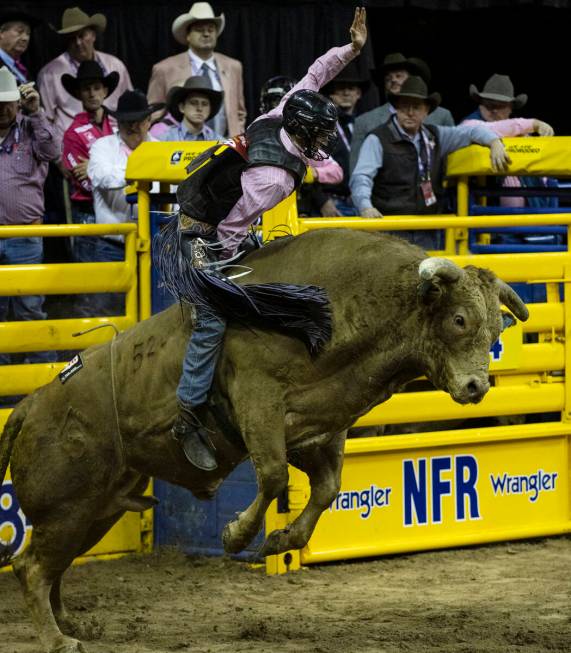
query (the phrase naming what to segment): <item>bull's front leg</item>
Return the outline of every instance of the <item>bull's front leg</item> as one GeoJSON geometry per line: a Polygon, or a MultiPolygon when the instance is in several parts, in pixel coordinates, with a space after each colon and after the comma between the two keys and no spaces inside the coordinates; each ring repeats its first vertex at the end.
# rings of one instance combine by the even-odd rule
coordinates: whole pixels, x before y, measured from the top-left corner
{"type": "Polygon", "coordinates": [[[279,400],[273,401],[269,400],[268,387],[265,388],[265,395],[247,388],[245,383],[240,383],[240,394],[245,400],[237,411],[236,403],[234,409],[238,417],[239,427],[252,460],[257,478],[258,490],[256,498],[244,512],[239,513],[236,519],[228,523],[224,529],[222,536],[225,552],[236,553],[242,550],[248,545],[261,529],[267,509],[273,500],[287,488],[288,475],[285,439],[283,402],[279,400]]]}
{"type": "Polygon", "coordinates": [[[311,489],[310,497],[306,506],[297,518],[284,529],[276,530],[269,534],[260,552],[265,556],[278,554],[293,549],[301,549],[307,544],[323,511],[329,506],[338,494],[341,483],[341,473],[343,462],[346,431],[333,437],[330,443],[324,447],[317,447],[310,449],[291,452],[290,460],[293,465],[307,474],[309,478],[311,489]]]}

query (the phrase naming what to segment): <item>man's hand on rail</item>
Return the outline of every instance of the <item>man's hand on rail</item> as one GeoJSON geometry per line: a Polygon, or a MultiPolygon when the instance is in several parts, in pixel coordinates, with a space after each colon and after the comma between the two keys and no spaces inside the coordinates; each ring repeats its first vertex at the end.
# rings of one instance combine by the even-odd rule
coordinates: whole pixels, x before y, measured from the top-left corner
{"type": "Polygon", "coordinates": [[[548,123],[535,119],[534,120],[534,132],[538,134],[539,136],[550,137],[554,135],[554,129],[548,123]]]}
{"type": "Polygon", "coordinates": [[[363,209],[362,213],[362,217],[369,218],[383,218],[383,217],[382,213],[372,206],[371,208],[369,208],[363,209]]]}
{"type": "Polygon", "coordinates": [[[495,139],[490,145],[490,158],[492,169],[496,172],[506,172],[511,161],[511,159],[506,151],[504,143],[499,139],[495,139]]]}

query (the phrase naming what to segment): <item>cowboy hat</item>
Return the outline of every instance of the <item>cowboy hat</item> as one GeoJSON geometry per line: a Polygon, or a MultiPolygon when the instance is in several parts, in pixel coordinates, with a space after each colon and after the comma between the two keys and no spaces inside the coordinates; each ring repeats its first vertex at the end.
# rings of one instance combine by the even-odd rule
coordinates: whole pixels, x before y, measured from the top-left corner
{"type": "Polygon", "coordinates": [[[364,79],[362,75],[359,72],[357,66],[353,60],[334,78],[321,88],[321,93],[325,95],[332,93],[336,85],[349,86],[356,86],[360,88],[363,94],[367,91],[371,83],[369,79],[364,79]]]}
{"type": "Polygon", "coordinates": [[[20,100],[20,94],[16,79],[9,69],[4,66],[0,68],[0,102],[11,102],[20,100]]]}
{"type": "Polygon", "coordinates": [[[149,105],[145,94],[139,90],[126,90],[119,98],[116,111],[109,111],[109,113],[116,118],[118,122],[140,122],[153,113],[165,107],[165,103],[154,103],[149,105]]]}
{"type": "Polygon", "coordinates": [[[528,98],[527,94],[520,94],[514,97],[514,87],[508,75],[506,75],[493,74],[486,82],[482,91],[480,93],[474,84],[470,85],[469,92],[471,99],[481,104],[483,100],[490,100],[500,102],[512,102],[514,109],[519,109],[525,105],[528,98]]]}
{"type": "Polygon", "coordinates": [[[62,29],[56,30],[58,34],[63,35],[71,34],[79,31],[87,27],[93,27],[97,32],[102,32],[106,29],[107,21],[106,17],[102,14],[95,14],[90,16],[84,12],[78,7],[73,7],[65,10],[62,16],[62,29]]]}
{"type": "Polygon", "coordinates": [[[43,21],[24,10],[16,7],[7,7],[0,10],[0,26],[10,22],[22,22],[29,25],[30,29],[33,29],[41,24],[43,21]]]}
{"type": "Polygon", "coordinates": [[[186,46],[188,29],[192,24],[198,21],[207,21],[215,23],[218,36],[221,34],[225,26],[225,17],[222,12],[217,18],[212,7],[208,2],[195,2],[190,8],[188,13],[180,15],[173,21],[172,28],[172,33],[176,41],[186,46]]]}
{"type": "Polygon", "coordinates": [[[440,94],[435,92],[428,94],[427,85],[421,77],[412,75],[405,80],[400,89],[399,93],[392,93],[388,94],[388,99],[390,103],[394,105],[395,100],[402,97],[414,98],[424,100],[430,107],[430,111],[434,110],[440,104],[441,100],[440,94]]]}
{"type": "Polygon", "coordinates": [[[192,76],[186,80],[182,86],[174,86],[169,90],[166,101],[167,107],[172,116],[178,121],[182,121],[183,116],[178,107],[180,103],[185,101],[186,97],[193,92],[199,93],[207,96],[210,101],[210,112],[206,120],[208,120],[217,114],[220,108],[223,98],[224,92],[214,90],[209,79],[204,76],[192,76]]]}
{"type": "Polygon", "coordinates": [[[66,73],[61,76],[61,82],[65,90],[74,97],[78,98],[81,82],[86,81],[101,81],[108,91],[106,97],[112,94],[119,82],[119,73],[114,71],[105,76],[102,68],[95,60],[88,60],[81,63],[78,68],[76,77],[66,73]]]}

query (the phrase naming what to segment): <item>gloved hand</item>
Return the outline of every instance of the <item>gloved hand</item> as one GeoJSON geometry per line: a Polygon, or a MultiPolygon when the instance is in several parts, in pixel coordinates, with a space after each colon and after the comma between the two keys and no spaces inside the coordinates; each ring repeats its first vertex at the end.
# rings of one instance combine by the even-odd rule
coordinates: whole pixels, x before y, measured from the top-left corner
{"type": "Polygon", "coordinates": [[[539,136],[550,137],[554,135],[554,130],[548,123],[535,119],[534,120],[534,132],[538,134],[539,136]]]}
{"type": "Polygon", "coordinates": [[[506,172],[512,161],[506,151],[504,143],[498,138],[493,141],[490,146],[490,160],[492,169],[496,172],[506,172]]]}
{"type": "Polygon", "coordinates": [[[201,269],[207,267],[218,260],[217,251],[209,247],[212,242],[192,234],[182,234],[181,239],[181,251],[186,260],[196,269],[201,269]]]}

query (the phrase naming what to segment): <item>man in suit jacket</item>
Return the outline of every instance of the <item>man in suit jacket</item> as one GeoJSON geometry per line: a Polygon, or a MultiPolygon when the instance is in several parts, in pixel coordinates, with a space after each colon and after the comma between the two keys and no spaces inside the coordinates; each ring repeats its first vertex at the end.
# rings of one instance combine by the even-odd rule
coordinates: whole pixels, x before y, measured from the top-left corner
{"type": "Polygon", "coordinates": [[[163,60],[153,66],[147,94],[149,102],[165,102],[169,89],[191,77],[203,75],[209,78],[213,89],[217,91],[224,90],[224,101],[220,110],[208,124],[220,135],[236,135],[244,132],[246,117],[243,83],[242,65],[240,61],[214,51],[218,37],[224,28],[225,20],[224,13],[216,17],[210,4],[206,2],[195,2],[188,13],[177,16],[172,25],[172,33],[177,42],[188,47],[186,51],[163,60]]]}
{"type": "MultiPolygon", "coordinates": [[[[377,83],[384,86],[386,97],[399,92],[402,85],[410,75],[416,75],[421,77],[427,85],[431,82],[431,73],[429,67],[423,60],[413,57],[407,58],[400,53],[392,53],[385,56],[377,83]]],[[[351,144],[350,171],[354,170],[359,154],[360,149],[367,135],[388,121],[396,110],[388,100],[386,103],[357,117],[354,124],[353,138],[351,144]]],[[[439,106],[432,111],[426,119],[425,124],[445,126],[454,126],[455,122],[449,110],[439,106]]]]}

